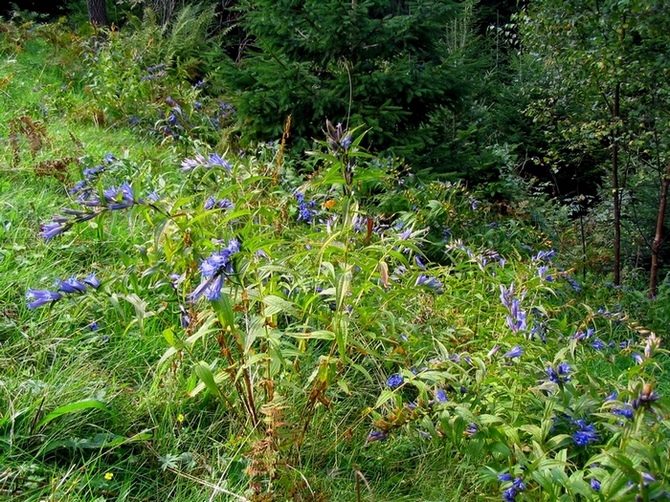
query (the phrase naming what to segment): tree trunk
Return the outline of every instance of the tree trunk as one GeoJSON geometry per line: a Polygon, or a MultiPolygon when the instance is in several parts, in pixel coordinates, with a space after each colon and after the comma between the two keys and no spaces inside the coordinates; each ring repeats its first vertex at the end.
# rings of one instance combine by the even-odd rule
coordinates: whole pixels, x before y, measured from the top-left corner
{"type": "Polygon", "coordinates": [[[614,272],[613,283],[620,286],[620,275],[621,265],[620,261],[621,239],[621,216],[619,178],[619,155],[618,130],[620,95],[620,83],[616,83],[613,107],[613,118],[615,122],[615,127],[613,132],[612,147],[612,173],[613,195],[614,243],[614,272]]]}
{"type": "Polygon", "coordinates": [[[87,5],[89,20],[93,25],[100,26],[107,26],[109,23],[107,15],[107,11],[106,0],[87,0],[87,5]]]}
{"type": "Polygon", "coordinates": [[[669,163],[664,177],[663,177],[661,194],[658,211],[655,235],[651,251],[652,251],[650,277],[649,295],[651,298],[655,297],[657,292],[658,266],[658,257],[663,239],[663,231],[664,221],[667,204],[668,193],[670,186],[670,163],[669,163]]]}

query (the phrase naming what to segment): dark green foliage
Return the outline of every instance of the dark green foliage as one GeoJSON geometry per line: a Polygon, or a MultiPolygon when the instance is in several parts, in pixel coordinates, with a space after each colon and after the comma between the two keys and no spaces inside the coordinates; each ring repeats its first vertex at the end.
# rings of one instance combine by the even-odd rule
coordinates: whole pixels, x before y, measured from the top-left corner
{"type": "Polygon", "coordinates": [[[338,0],[279,1],[251,0],[242,3],[242,24],[254,43],[241,48],[236,61],[230,60],[223,65],[219,74],[227,91],[235,93],[238,116],[248,139],[275,139],[280,136],[287,116],[292,115],[292,139],[302,146],[319,135],[325,119],[371,128],[368,138],[371,147],[378,150],[392,149],[394,153],[417,161],[422,157],[429,161],[443,137],[445,124],[435,120],[444,110],[453,111],[461,108],[467,93],[463,76],[466,66],[462,54],[469,37],[464,19],[465,7],[449,0],[384,2],[377,0],[354,2],[338,0]]]}

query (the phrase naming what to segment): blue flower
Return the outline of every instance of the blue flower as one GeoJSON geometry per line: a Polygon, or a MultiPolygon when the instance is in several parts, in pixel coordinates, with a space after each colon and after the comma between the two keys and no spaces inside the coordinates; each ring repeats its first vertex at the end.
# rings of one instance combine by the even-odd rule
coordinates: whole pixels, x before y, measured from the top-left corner
{"type": "Polygon", "coordinates": [[[99,329],[98,323],[94,321],[95,322],[91,322],[88,327],[91,331],[95,331],[99,329]]]}
{"type": "Polygon", "coordinates": [[[591,478],[590,483],[591,488],[595,491],[597,492],[600,490],[601,484],[599,480],[595,478],[591,478]]]}
{"type": "Polygon", "coordinates": [[[500,298],[502,305],[510,311],[512,307],[512,301],[514,294],[514,284],[512,283],[508,289],[503,285],[500,286],[500,298]]]}
{"type": "Polygon", "coordinates": [[[394,389],[402,385],[404,381],[404,379],[402,375],[398,374],[393,374],[395,375],[392,375],[387,379],[386,384],[389,388],[394,389]]]}
{"type": "Polygon", "coordinates": [[[509,328],[514,332],[522,331],[527,328],[526,317],[527,317],[526,313],[520,309],[520,303],[518,299],[513,299],[511,302],[510,311],[510,315],[506,317],[506,320],[509,328]]]}
{"type": "Polygon", "coordinates": [[[66,280],[60,282],[58,289],[59,292],[68,293],[68,294],[77,293],[81,293],[85,292],[86,288],[86,284],[78,280],[73,276],[66,280]]]}
{"type": "Polygon", "coordinates": [[[125,182],[117,188],[113,187],[103,190],[103,195],[107,204],[108,209],[113,211],[128,208],[136,203],[134,193],[132,188],[128,182],[125,182]]]}
{"type": "Polygon", "coordinates": [[[205,210],[209,210],[213,209],[216,204],[216,198],[213,196],[209,196],[206,200],[204,204],[204,208],[205,210]]]}
{"type": "Polygon", "coordinates": [[[99,288],[101,284],[99,280],[97,278],[94,272],[93,272],[83,279],[83,282],[88,285],[95,289],[99,288]]]}
{"type": "Polygon", "coordinates": [[[556,369],[552,365],[546,368],[546,372],[550,381],[557,384],[561,384],[566,382],[570,380],[569,374],[571,373],[572,369],[567,362],[560,362],[556,369]]]}
{"type": "Polygon", "coordinates": [[[478,426],[474,423],[469,423],[465,429],[463,433],[465,436],[470,437],[474,435],[478,432],[478,426]]]}
{"type": "Polygon", "coordinates": [[[435,391],[435,400],[438,402],[443,403],[448,401],[448,398],[446,394],[443,389],[440,388],[435,391]]]}
{"type": "Polygon", "coordinates": [[[340,142],[340,146],[345,149],[348,149],[351,145],[353,141],[353,138],[351,134],[347,134],[340,142]]]}
{"type": "Polygon", "coordinates": [[[596,350],[600,351],[604,349],[606,346],[604,342],[598,338],[593,342],[592,342],[591,346],[596,350]]]}
{"type": "Polygon", "coordinates": [[[526,486],[522,479],[523,478],[518,477],[514,479],[513,483],[513,487],[517,489],[518,491],[522,491],[526,490],[526,486]]]}
{"type": "Polygon", "coordinates": [[[524,352],[522,348],[518,344],[511,349],[511,350],[504,354],[503,353],[503,357],[508,358],[513,358],[520,357],[524,352]]]}
{"type": "Polygon", "coordinates": [[[38,235],[46,240],[49,240],[63,232],[67,230],[71,227],[71,222],[70,224],[66,218],[64,221],[60,221],[55,218],[54,221],[41,225],[41,230],[38,235]]]}
{"type": "Polygon", "coordinates": [[[311,223],[316,213],[313,209],[315,205],[315,201],[305,202],[303,194],[295,189],[294,194],[298,203],[298,214],[297,221],[303,221],[306,223],[311,223]]]}
{"type": "Polygon", "coordinates": [[[225,277],[233,273],[233,265],[231,260],[232,256],[240,250],[240,242],[236,239],[231,239],[225,249],[214,252],[207,258],[201,262],[200,269],[203,280],[199,286],[188,295],[191,301],[195,301],[204,295],[211,301],[219,299],[221,294],[221,290],[225,277]]]}
{"type": "Polygon", "coordinates": [[[638,364],[642,364],[644,361],[644,357],[639,353],[636,352],[631,355],[631,356],[636,363],[638,364]]]}
{"type": "Polygon", "coordinates": [[[61,299],[62,295],[60,293],[47,290],[38,290],[29,288],[25,298],[30,301],[27,305],[28,309],[32,310],[48,304],[51,304],[61,299]]]}
{"type": "Polygon", "coordinates": [[[224,159],[218,154],[214,153],[209,156],[209,165],[210,167],[217,166],[223,167],[228,170],[230,171],[232,167],[231,166],[229,162],[228,162],[224,159]]]}
{"type": "Polygon", "coordinates": [[[578,282],[573,278],[569,276],[565,278],[576,293],[581,291],[581,288],[578,282]]]}
{"type": "Polygon", "coordinates": [[[599,440],[599,435],[596,430],[594,425],[586,423],[584,419],[580,419],[573,422],[580,427],[573,435],[573,440],[576,445],[582,447],[586,446],[599,440]]]}
{"type": "Polygon", "coordinates": [[[532,258],[533,261],[544,261],[546,262],[551,261],[556,251],[552,250],[548,250],[550,251],[540,251],[534,256],[532,258]]]}
{"type": "Polygon", "coordinates": [[[628,408],[614,408],[610,411],[616,415],[621,416],[628,419],[632,419],[634,415],[634,411],[632,409],[628,408]]]}
{"type": "Polygon", "coordinates": [[[436,278],[431,276],[424,275],[419,275],[415,283],[415,286],[423,286],[432,289],[439,294],[444,294],[444,287],[440,281],[436,278]]]}
{"type": "Polygon", "coordinates": [[[502,498],[504,502],[515,502],[517,493],[517,489],[512,486],[502,491],[502,498]]]}
{"type": "Polygon", "coordinates": [[[558,366],[558,374],[561,375],[567,375],[573,370],[567,362],[560,362],[558,366]]]}
{"type": "Polygon", "coordinates": [[[552,276],[549,272],[549,267],[545,266],[540,266],[538,269],[538,274],[541,279],[548,282],[553,282],[554,280],[552,276]]]}
{"type": "Polygon", "coordinates": [[[512,478],[511,474],[507,473],[500,473],[497,478],[499,482],[503,482],[512,481],[513,478],[512,478]]]}
{"type": "Polygon", "coordinates": [[[383,431],[379,431],[375,430],[375,431],[370,432],[368,436],[366,441],[369,442],[384,441],[388,438],[388,434],[387,433],[383,431]]]}

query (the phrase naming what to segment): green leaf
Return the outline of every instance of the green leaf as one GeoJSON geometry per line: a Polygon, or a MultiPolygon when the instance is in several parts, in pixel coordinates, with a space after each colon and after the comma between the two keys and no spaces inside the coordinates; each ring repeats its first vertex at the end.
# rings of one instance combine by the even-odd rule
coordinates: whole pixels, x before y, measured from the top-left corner
{"type": "Polygon", "coordinates": [[[275,295],[268,295],[263,298],[263,303],[265,304],[264,315],[268,317],[281,313],[286,313],[290,315],[296,315],[297,311],[294,303],[275,295]]]}
{"type": "Polygon", "coordinates": [[[219,388],[215,382],[214,375],[209,365],[203,361],[197,362],[194,367],[194,370],[199,379],[204,383],[207,388],[211,392],[216,396],[220,396],[220,392],[219,388]]]}
{"type": "Polygon", "coordinates": [[[104,403],[98,400],[92,399],[88,399],[75,402],[59,407],[54,410],[47,415],[37,424],[37,428],[40,428],[57,418],[63,415],[83,410],[92,409],[99,409],[111,415],[113,415],[112,411],[108,409],[104,403]]]}

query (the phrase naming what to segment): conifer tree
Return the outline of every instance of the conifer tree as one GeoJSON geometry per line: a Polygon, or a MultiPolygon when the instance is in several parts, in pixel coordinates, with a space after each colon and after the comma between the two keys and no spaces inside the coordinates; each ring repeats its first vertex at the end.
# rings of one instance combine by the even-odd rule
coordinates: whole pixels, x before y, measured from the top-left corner
{"type": "Polygon", "coordinates": [[[246,0],[241,3],[242,14],[241,23],[251,42],[235,52],[222,71],[227,90],[235,93],[239,119],[253,139],[275,139],[280,137],[286,116],[292,115],[292,138],[303,142],[302,147],[314,137],[321,137],[325,119],[350,125],[362,125],[371,129],[367,139],[375,150],[393,149],[394,153],[416,158],[424,155],[440,142],[440,129],[431,118],[442,109],[459,109],[467,89],[463,77],[462,38],[468,34],[453,30],[456,20],[462,20],[465,12],[464,4],[448,0],[246,0]]]}

